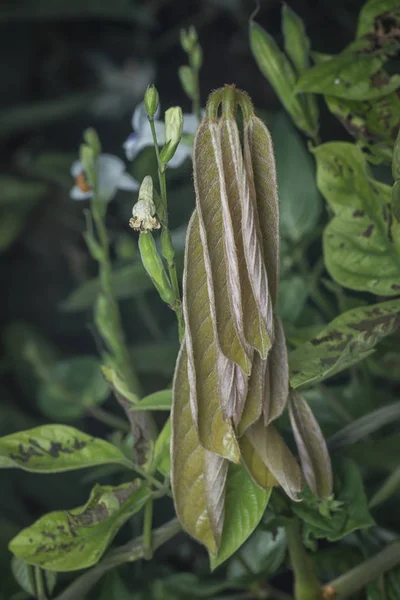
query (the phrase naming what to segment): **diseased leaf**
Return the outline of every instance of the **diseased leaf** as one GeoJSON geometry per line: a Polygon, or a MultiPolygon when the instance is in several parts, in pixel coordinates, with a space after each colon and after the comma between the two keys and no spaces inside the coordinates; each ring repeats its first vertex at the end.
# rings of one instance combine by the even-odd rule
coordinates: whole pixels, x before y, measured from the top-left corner
{"type": "Polygon", "coordinates": [[[285,336],[282,324],[278,316],[274,319],[275,327],[275,339],[267,361],[267,368],[266,379],[264,387],[263,406],[264,424],[266,426],[281,415],[285,408],[288,397],[289,389],[289,374],[288,357],[285,336]]]}
{"type": "MultiPolygon", "coordinates": [[[[198,129],[195,140],[193,162],[198,217],[194,219],[199,223],[200,239],[195,250],[189,246],[194,244],[187,233],[187,250],[185,266],[187,293],[192,277],[186,262],[190,258],[188,251],[197,252],[199,263],[201,260],[204,273],[203,278],[208,289],[207,307],[216,340],[225,356],[239,365],[245,373],[250,373],[250,361],[245,348],[243,325],[243,314],[238,261],[236,253],[232,219],[229,209],[220,142],[220,130],[218,124],[205,119],[198,129]]],[[[187,313],[195,310],[188,299],[186,306],[187,313]]]]}
{"type": "Polygon", "coordinates": [[[371,354],[375,345],[384,337],[395,331],[400,322],[400,299],[354,309],[342,314],[331,322],[315,338],[298,347],[289,354],[290,378],[290,383],[293,389],[306,385],[314,384],[334,375],[358,362],[371,354]]]}
{"type": "Polygon", "coordinates": [[[255,485],[247,473],[244,467],[240,465],[229,464],[226,488],[225,513],[225,519],[221,542],[218,552],[214,555],[210,554],[210,565],[213,570],[225,561],[238,549],[254,530],[258,524],[267,506],[271,492],[271,488],[266,490],[261,489],[255,485]]]}
{"type": "MultiPolygon", "coordinates": [[[[227,196],[231,217],[237,256],[243,314],[243,333],[248,344],[259,351],[264,358],[266,357],[271,343],[266,327],[262,320],[252,288],[245,256],[244,240],[248,240],[251,234],[242,222],[244,213],[253,218],[254,224],[254,210],[249,213],[250,207],[249,188],[247,184],[244,168],[242,152],[237,125],[230,119],[223,119],[221,123],[221,148],[227,196]]],[[[257,227],[257,231],[253,231],[253,238],[260,233],[257,227]]],[[[259,247],[257,239],[254,243],[259,247]]]]}
{"type": "Polygon", "coordinates": [[[300,470],[295,459],[281,436],[272,424],[266,428],[260,419],[248,429],[245,435],[248,439],[264,463],[282,487],[289,497],[296,501],[299,499],[298,494],[302,488],[302,479],[300,470]]]}
{"type": "Polygon", "coordinates": [[[143,398],[138,402],[136,404],[132,404],[130,410],[144,410],[155,411],[153,410],[162,411],[168,411],[171,409],[172,399],[172,389],[160,390],[162,391],[155,392],[143,398]]]}
{"type": "Polygon", "coordinates": [[[267,128],[259,118],[254,117],[245,125],[244,138],[244,159],[250,187],[250,193],[256,205],[258,215],[264,259],[268,276],[268,286],[272,300],[273,308],[277,302],[279,279],[279,258],[280,254],[279,221],[279,202],[277,192],[277,183],[274,153],[270,134],[267,128]]]}
{"type": "Polygon", "coordinates": [[[333,482],[331,463],[325,440],[319,425],[307,403],[301,395],[295,392],[291,392],[289,400],[289,412],[291,425],[300,457],[303,472],[306,480],[310,488],[318,497],[323,498],[331,494],[333,482]]]}
{"type": "Polygon", "coordinates": [[[223,419],[220,397],[220,387],[216,368],[219,349],[215,340],[210,309],[210,304],[207,286],[207,279],[202,250],[198,216],[196,211],[189,224],[187,236],[184,283],[184,307],[186,326],[186,340],[188,360],[188,372],[190,387],[190,401],[192,409],[192,414],[198,430],[200,442],[207,450],[218,454],[235,462],[239,462],[239,452],[233,429],[230,423],[223,419]]]}
{"type": "Polygon", "coordinates": [[[96,485],[92,491],[89,500],[84,506],[68,511],[59,511],[50,513],[40,518],[36,523],[20,532],[10,543],[9,548],[17,556],[29,564],[33,564],[47,569],[63,572],[81,569],[97,563],[117,532],[130,517],[143,508],[146,502],[151,496],[151,492],[146,486],[137,481],[132,483],[124,484],[116,487],[96,485]]]}
{"type": "Polygon", "coordinates": [[[253,481],[259,486],[264,489],[279,485],[277,481],[270,471],[266,466],[257,452],[248,439],[245,434],[240,440],[240,446],[242,462],[247,470],[253,481]]]}
{"type": "Polygon", "coordinates": [[[320,504],[314,495],[309,491],[304,491],[304,501],[292,505],[292,509],[299,517],[304,524],[303,532],[306,539],[313,538],[324,538],[332,542],[336,541],[354,531],[373,526],[374,522],[368,510],[367,500],[364,492],[362,480],[357,465],[350,460],[346,459],[335,465],[334,474],[335,472],[334,490],[336,502],[341,504],[333,511],[325,513],[320,510],[320,504]]]}
{"type": "MultiPolygon", "coordinates": [[[[283,112],[279,111],[270,121],[270,125],[276,162],[278,188],[280,204],[280,233],[282,237],[293,243],[298,243],[306,236],[314,232],[320,218],[322,205],[322,199],[316,185],[314,162],[303,142],[288,118],[283,112]]],[[[274,254],[279,256],[279,246],[274,254]]],[[[267,214],[263,215],[263,221],[267,220],[267,214]]],[[[265,235],[269,235],[266,230],[265,235]]]]}
{"type": "Polygon", "coordinates": [[[380,19],[376,18],[385,13],[390,13],[400,10],[399,9],[398,0],[368,0],[362,7],[358,17],[357,38],[359,38],[370,32],[374,31],[378,26],[380,19]]]}
{"type": "Polygon", "coordinates": [[[132,464],[119,449],[108,442],[88,435],[74,428],[63,425],[44,425],[32,429],[5,436],[0,438],[0,468],[7,468],[18,467],[25,471],[41,473],[52,473],[91,467],[92,466],[108,464],[121,464],[131,469],[132,464]]]}
{"type": "Polygon", "coordinates": [[[352,289],[384,295],[398,294],[400,277],[400,223],[393,219],[391,208],[391,188],[372,179],[369,173],[361,150],[355,146],[347,143],[334,142],[321,145],[314,150],[317,163],[317,184],[336,215],[324,230],[324,253],[326,265],[331,275],[339,284],[352,289]]]}
{"type": "Polygon", "coordinates": [[[173,393],[174,398],[171,416],[172,428],[171,457],[171,483],[176,513],[184,529],[193,537],[206,546],[210,553],[216,554],[217,544],[208,513],[207,506],[204,471],[204,449],[200,444],[190,407],[190,390],[187,369],[187,354],[184,342],[179,354],[174,378],[173,393]]]}

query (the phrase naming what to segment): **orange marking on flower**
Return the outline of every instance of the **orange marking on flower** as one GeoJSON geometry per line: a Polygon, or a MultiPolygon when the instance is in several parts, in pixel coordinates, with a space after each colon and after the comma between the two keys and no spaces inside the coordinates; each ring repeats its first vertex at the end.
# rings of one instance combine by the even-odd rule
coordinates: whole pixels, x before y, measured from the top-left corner
{"type": "Polygon", "coordinates": [[[86,178],[86,177],[83,171],[77,175],[75,179],[75,182],[79,189],[83,192],[88,192],[92,189],[86,178]]]}

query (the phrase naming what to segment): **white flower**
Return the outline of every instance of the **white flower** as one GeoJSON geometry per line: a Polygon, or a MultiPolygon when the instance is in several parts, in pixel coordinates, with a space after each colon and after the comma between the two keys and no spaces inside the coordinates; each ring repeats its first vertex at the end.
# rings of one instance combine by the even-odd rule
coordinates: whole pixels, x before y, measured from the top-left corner
{"type": "Polygon", "coordinates": [[[156,210],[153,200],[153,182],[151,176],[146,176],[143,180],[139,190],[138,199],[132,210],[132,217],[129,222],[130,227],[136,230],[143,231],[151,231],[155,229],[160,229],[161,225],[156,216],[155,218],[156,210]]]}
{"type": "MultiPolygon", "coordinates": [[[[132,126],[134,131],[128,138],[124,144],[124,147],[128,160],[133,160],[140,151],[146,147],[153,146],[153,139],[150,126],[144,105],[144,103],[140,103],[135,109],[132,120],[132,126]]],[[[168,167],[177,168],[184,162],[187,157],[191,157],[192,153],[192,146],[185,139],[185,135],[171,160],[168,163],[168,167]]],[[[198,121],[194,114],[183,114],[183,134],[190,134],[194,135],[198,126],[198,121]]],[[[160,146],[165,144],[165,127],[164,122],[157,119],[160,111],[159,107],[156,113],[154,122],[158,143],[160,146]]]]}
{"type": "MultiPolygon", "coordinates": [[[[97,171],[98,192],[101,198],[106,202],[110,201],[115,195],[118,189],[124,190],[135,191],[139,189],[139,183],[126,172],[126,167],[123,161],[118,157],[108,154],[101,154],[97,159],[96,167],[97,171]]],[[[84,200],[92,197],[92,190],[86,179],[81,161],[75,161],[71,168],[71,173],[75,180],[75,184],[71,190],[70,195],[73,200],[84,200]]]]}

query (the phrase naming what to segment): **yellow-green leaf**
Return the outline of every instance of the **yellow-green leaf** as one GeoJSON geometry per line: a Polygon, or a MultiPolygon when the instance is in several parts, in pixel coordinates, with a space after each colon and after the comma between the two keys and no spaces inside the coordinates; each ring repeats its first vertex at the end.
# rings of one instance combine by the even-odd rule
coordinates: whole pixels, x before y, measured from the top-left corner
{"type": "Polygon", "coordinates": [[[278,481],[275,478],[265,464],[246,436],[243,436],[240,440],[240,446],[242,461],[251,477],[256,484],[265,489],[270,487],[279,485],[278,481]]]}

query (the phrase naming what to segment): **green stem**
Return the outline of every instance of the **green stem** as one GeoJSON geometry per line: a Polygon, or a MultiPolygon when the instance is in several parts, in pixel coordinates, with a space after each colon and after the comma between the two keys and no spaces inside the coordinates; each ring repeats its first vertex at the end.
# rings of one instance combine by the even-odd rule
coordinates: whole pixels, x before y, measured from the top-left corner
{"type": "Polygon", "coordinates": [[[286,526],[286,533],[290,560],[294,575],[294,596],[295,600],[319,600],[321,597],[321,586],[314,572],[312,562],[303,545],[300,532],[298,518],[292,518],[286,526]]]}
{"type": "Polygon", "coordinates": [[[144,510],[144,519],[143,536],[144,556],[143,556],[146,560],[150,560],[153,554],[152,547],[152,533],[153,511],[153,501],[151,498],[146,504],[144,510]]]}
{"type": "Polygon", "coordinates": [[[43,570],[39,567],[35,566],[34,570],[35,576],[35,580],[36,594],[37,600],[47,600],[43,575],[43,570]]]}
{"type": "Polygon", "coordinates": [[[351,597],[370,582],[377,578],[383,573],[391,569],[400,563],[400,540],[389,545],[379,553],[364,562],[340,577],[330,582],[324,589],[336,593],[335,600],[343,600],[351,597]]]}
{"type": "Polygon", "coordinates": [[[200,90],[199,77],[199,70],[193,66],[193,62],[189,54],[189,59],[194,85],[194,92],[192,100],[192,110],[193,114],[197,117],[198,122],[200,123],[202,119],[201,112],[200,90]]]}
{"type": "Polygon", "coordinates": [[[91,416],[103,424],[107,425],[113,429],[119,430],[125,433],[129,433],[131,430],[129,423],[123,419],[97,406],[92,406],[87,408],[87,414],[91,416]]]}
{"type": "MultiPolygon", "coordinates": [[[[82,600],[103,576],[109,571],[119,566],[128,562],[133,562],[144,557],[145,549],[143,542],[143,537],[138,537],[124,546],[113,550],[99,563],[73,581],[55,600],[82,600]]],[[[181,527],[177,519],[173,519],[154,531],[152,537],[152,546],[154,550],[162,545],[181,531],[181,527]]]]}

